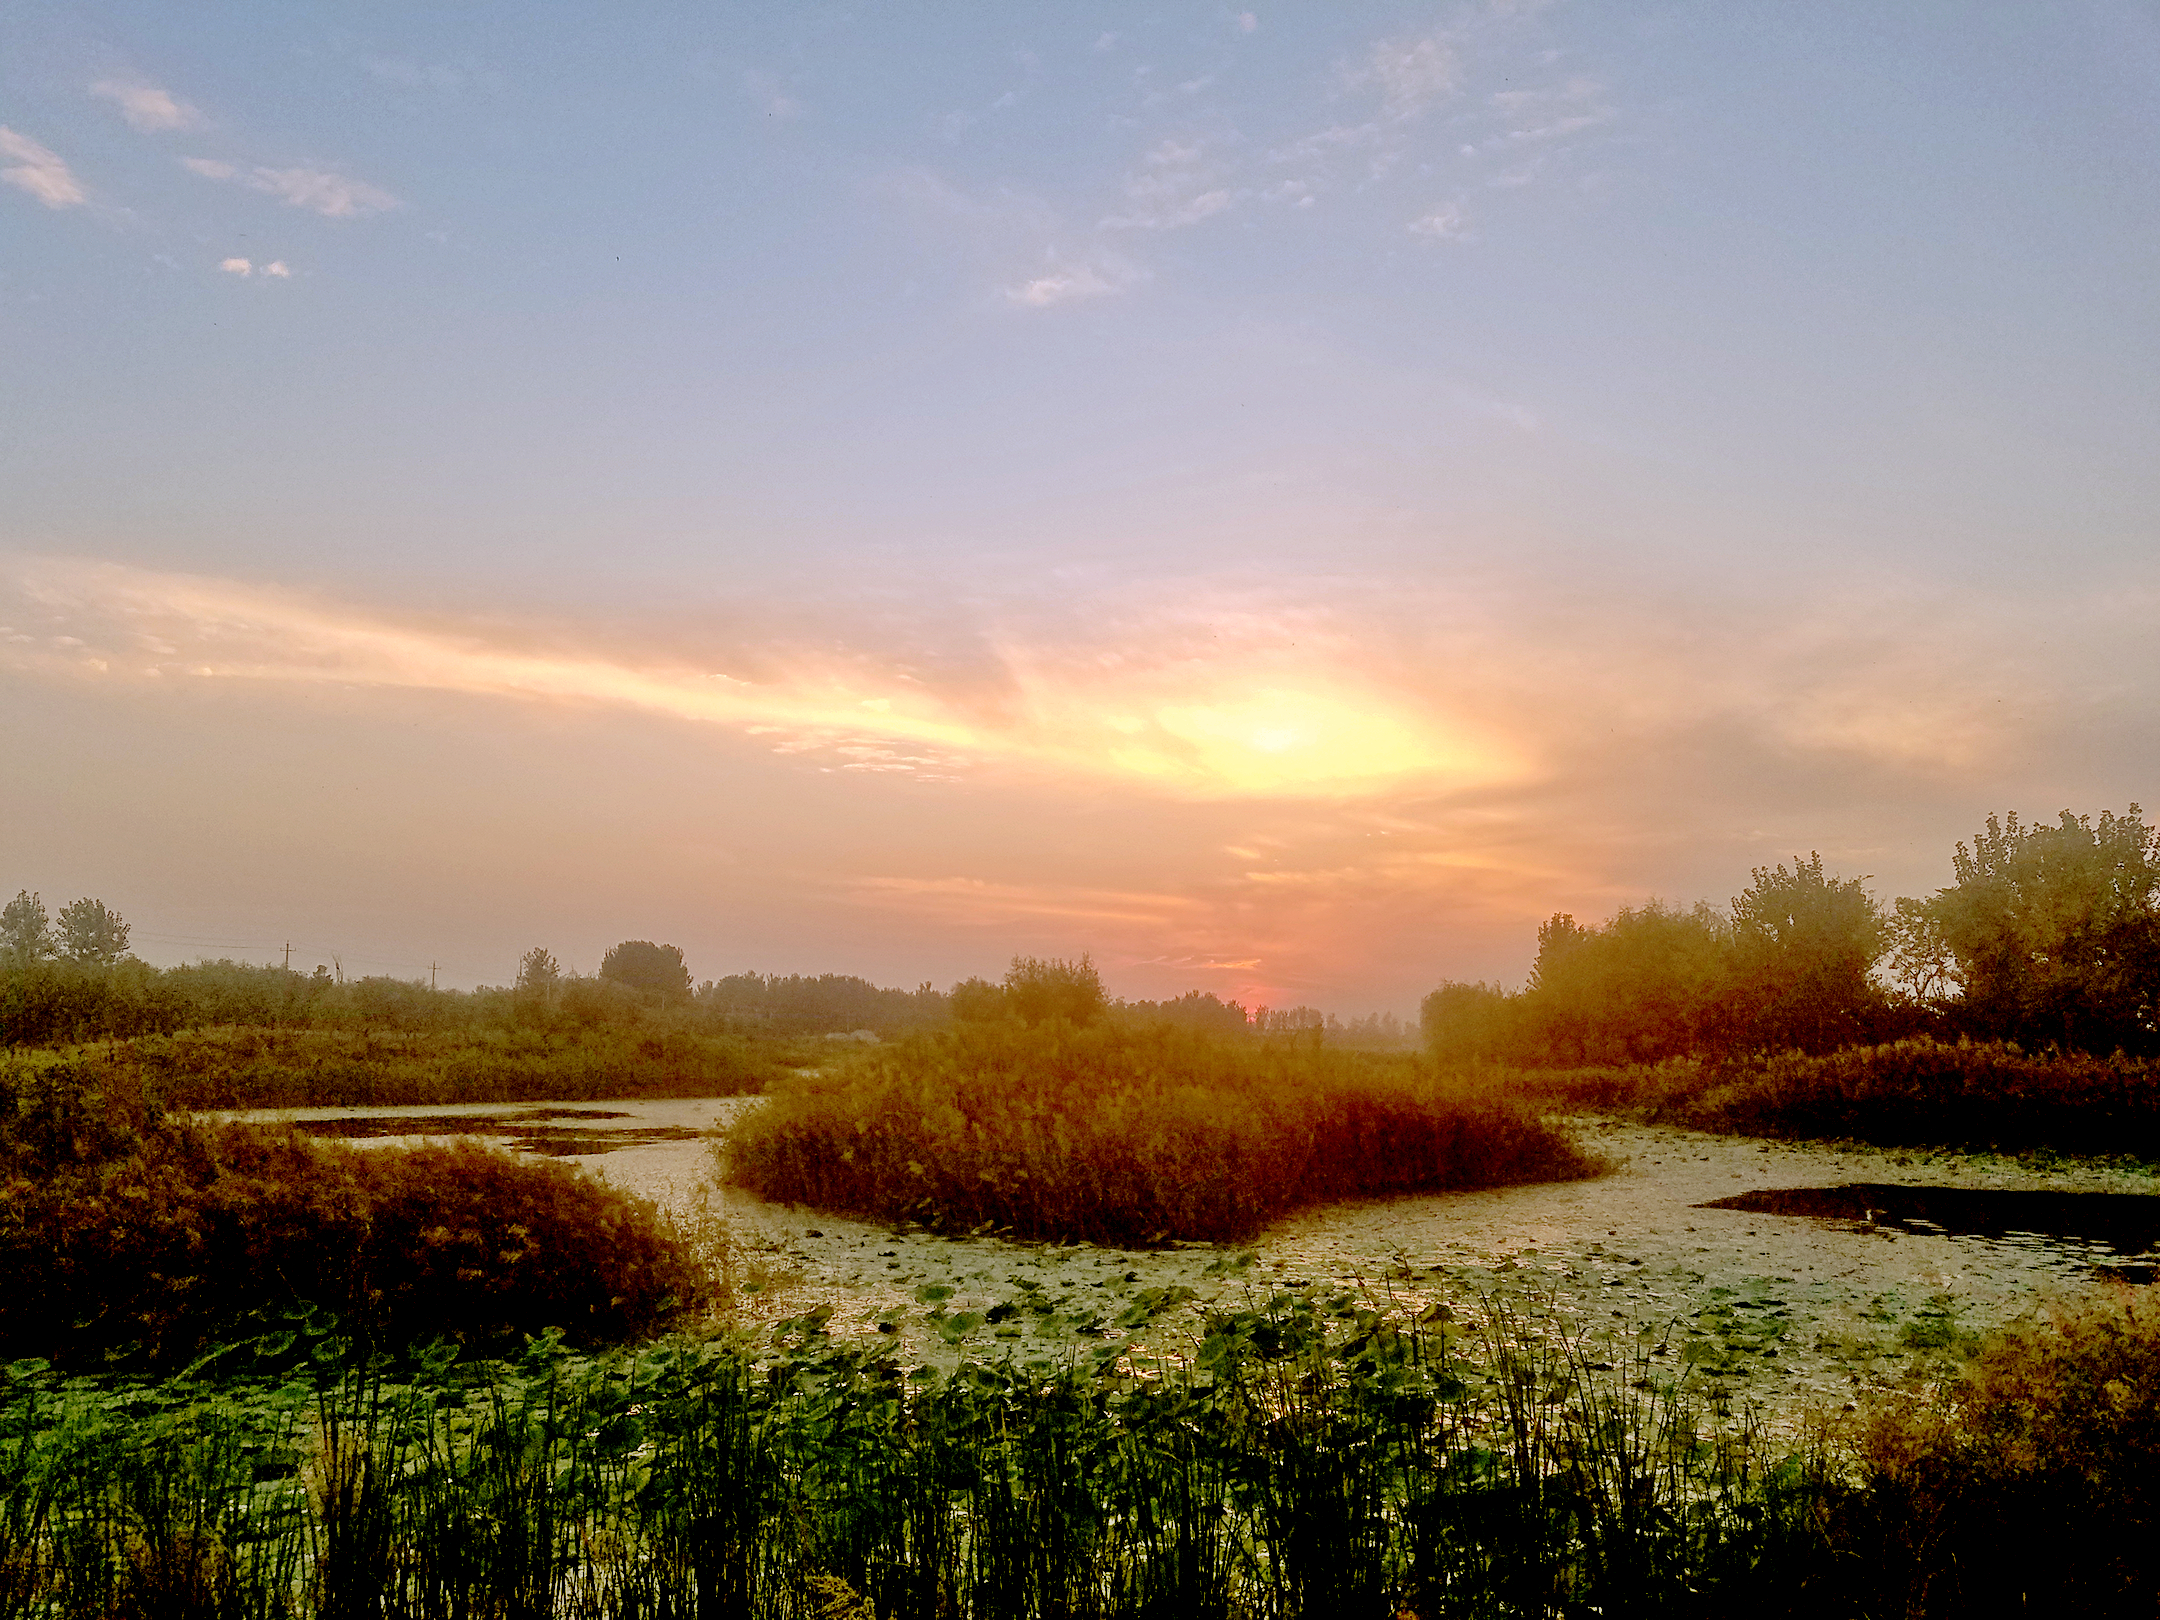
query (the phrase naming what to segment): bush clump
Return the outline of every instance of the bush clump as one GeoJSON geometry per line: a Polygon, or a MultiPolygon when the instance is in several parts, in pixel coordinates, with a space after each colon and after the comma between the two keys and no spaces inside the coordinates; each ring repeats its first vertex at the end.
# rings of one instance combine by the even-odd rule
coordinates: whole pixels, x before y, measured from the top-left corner
{"type": "Polygon", "coordinates": [[[1529,1105],[1490,1086],[1443,1081],[1414,1057],[1326,1049],[1313,1040],[1226,1040],[1168,1026],[1075,1028],[1059,1021],[1031,1029],[1009,1022],[966,1025],[864,1052],[824,1072],[789,1078],[740,1121],[720,1148],[727,1178],[765,1197],[956,1230],[1003,1228],[1023,1237],[1122,1243],[1241,1236],[1294,1206],[1332,1199],[1577,1178],[1603,1169],[1529,1105]]]}
{"type": "Polygon", "coordinates": [[[1789,1052],[1710,1062],[1687,1060],[1623,1068],[1518,1072],[1510,1084],[1551,1102],[1724,1134],[1865,1141],[1889,1147],[1945,1146],[2160,1157],[2160,1066],[2119,1055],[2105,1059],[2074,1053],[2028,1054],[2013,1043],[1944,1042],[1923,1038],[1813,1055],[1789,1052]]]}
{"type": "Polygon", "coordinates": [[[466,1145],[361,1150],[279,1129],[178,1119],[75,1064],[15,1074],[0,1136],[0,1355],[167,1365],[187,1359],[247,1315],[312,1302],[387,1343],[445,1337],[472,1344],[557,1326],[577,1342],[609,1342],[652,1331],[704,1297],[705,1276],[654,1207],[564,1165],[466,1145]]]}
{"type": "Polygon", "coordinates": [[[2153,1552],[2160,1529],[2160,1310],[2149,1288],[2118,1288],[2059,1306],[2049,1319],[2006,1332],[1982,1350],[1967,1373],[1936,1401],[1884,1407],[1863,1424],[1859,1445],[1864,1484],[1832,1514],[1832,1539],[1841,1551],[1905,1600],[1906,1613],[1985,1613],[2010,1592],[2036,1612],[2079,1615],[2151,1614],[2160,1610],[2160,1564],[2153,1552]]]}

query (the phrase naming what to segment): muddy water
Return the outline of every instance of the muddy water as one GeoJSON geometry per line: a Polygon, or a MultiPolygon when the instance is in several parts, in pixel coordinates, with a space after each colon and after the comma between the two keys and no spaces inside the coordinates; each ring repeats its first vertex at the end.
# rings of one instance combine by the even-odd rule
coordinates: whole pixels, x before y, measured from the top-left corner
{"type": "Polygon", "coordinates": [[[1983,1158],[1752,1141],[1584,1119],[1576,1127],[1616,1165],[1592,1181],[1326,1206],[1280,1221],[1243,1244],[1137,1251],[936,1237],[773,1204],[712,1187],[709,1131],[757,1104],[753,1098],[559,1106],[304,1111],[282,1116],[370,1141],[461,1134],[552,1152],[682,1213],[718,1209],[733,1238],[752,1316],[770,1319],[826,1308],[836,1336],[884,1337],[909,1358],[948,1363],[965,1351],[1060,1357],[1118,1344],[1171,1352],[1188,1343],[1202,1309],[1237,1306],[1292,1286],[1415,1309],[1443,1301],[1473,1319],[1497,1304],[1583,1336],[1597,1358],[1640,1353],[1704,1389],[1777,1409],[1841,1405],[1865,1388],[1907,1380],[1976,1335],[2114,1268],[2152,1266],[2159,1225],[2124,1195],[2155,1196],[2148,1174],[2089,1165],[2041,1166],[1983,1158]],[[2105,1204],[2106,1219],[2065,1218],[2105,1204]],[[2116,1194],[2096,1204],[2061,1194],[2116,1194]]]}

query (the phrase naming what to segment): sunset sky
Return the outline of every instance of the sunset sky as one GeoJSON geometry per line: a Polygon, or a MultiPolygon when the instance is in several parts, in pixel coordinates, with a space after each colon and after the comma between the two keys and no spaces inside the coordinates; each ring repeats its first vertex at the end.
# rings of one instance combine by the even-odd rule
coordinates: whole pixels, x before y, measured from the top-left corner
{"type": "Polygon", "coordinates": [[[0,4],[0,888],[107,899],[153,962],[220,954],[499,984],[536,942],[585,971],[625,936],[679,943],[695,974],[843,971],[902,985],[1000,972],[1012,954],[1093,954],[1111,990],[1408,1013],[1441,977],[1520,980],[1545,915],[1734,894],[1753,868],[1815,850],[1886,897],[1932,891],[1984,816],[2160,801],[2160,12],[2145,4],[830,6],[0,4]]]}

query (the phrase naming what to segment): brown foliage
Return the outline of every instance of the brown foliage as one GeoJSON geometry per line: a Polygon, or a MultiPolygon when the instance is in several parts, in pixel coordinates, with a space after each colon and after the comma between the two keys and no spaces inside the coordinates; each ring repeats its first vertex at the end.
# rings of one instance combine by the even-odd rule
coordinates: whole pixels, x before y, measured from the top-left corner
{"type": "Polygon", "coordinates": [[[828,1072],[789,1079],[735,1127],[723,1149],[729,1179],[766,1197],[961,1230],[990,1225],[1024,1236],[1122,1243],[1238,1236],[1296,1205],[1329,1199],[1581,1177],[1601,1168],[1530,1108],[1490,1087],[1443,1082],[1416,1058],[1324,1049],[1315,1040],[1227,1040],[1166,1026],[1025,1029],[1013,1024],[972,1024],[865,1052],[828,1072]]]}
{"type": "Polygon", "coordinates": [[[1709,1063],[1690,1060],[1624,1068],[1520,1072],[1510,1083],[1550,1103],[1609,1112],[1719,1133],[1774,1137],[1861,1140],[1888,1146],[1955,1145],[2017,1151],[2040,1147],[2066,1152],[2160,1156],[2160,1071],[2148,1062],[2120,1057],[2106,1060],[2075,1054],[2029,1054],[2008,1043],[1950,1043],[1918,1039],[1810,1056],[1795,1052],[1709,1063]]]}
{"type": "Polygon", "coordinates": [[[2007,1333],[1983,1350],[1967,1373],[1936,1400],[1882,1408],[1866,1424],[1859,1439],[1866,1484],[1840,1508],[1831,1539],[1915,1613],[1982,1613],[2010,1604],[2052,1614],[2150,1614],[2160,1607],[2160,1569],[2150,1552],[2160,1528],[2160,1310],[2149,1289],[2118,1288],[2057,1309],[2049,1320],[2007,1333]]]}
{"type": "Polygon", "coordinates": [[[705,1277],[652,1206],[558,1163],[462,1145],[361,1150],[284,1130],[164,1119],[121,1092],[90,1089],[77,1071],[46,1076],[43,1088],[17,1100],[0,1171],[0,1355],[40,1354],[78,1362],[104,1353],[165,1364],[190,1356],[245,1314],[311,1301],[390,1341],[445,1336],[470,1342],[553,1326],[586,1343],[645,1333],[703,1296],[705,1277]]]}

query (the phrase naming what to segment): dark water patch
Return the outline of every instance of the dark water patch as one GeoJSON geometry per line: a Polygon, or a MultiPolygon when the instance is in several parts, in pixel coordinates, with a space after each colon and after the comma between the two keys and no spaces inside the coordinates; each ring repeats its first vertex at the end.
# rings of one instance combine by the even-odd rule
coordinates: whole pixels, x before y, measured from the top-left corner
{"type": "Polygon", "coordinates": [[[703,1133],[684,1126],[640,1126],[597,1129],[587,1122],[620,1120],[634,1117],[624,1112],[593,1109],[549,1110],[496,1114],[352,1116],[295,1122],[296,1128],[306,1134],[347,1139],[371,1139],[475,1135],[501,1139],[517,1150],[548,1156],[589,1156],[666,1141],[694,1140],[703,1133]]]}
{"type": "MultiPolygon", "coordinates": [[[[1924,1235],[1975,1236],[1992,1239],[2043,1238],[2106,1246],[2119,1254],[2143,1256],[2160,1242],[2160,1194],[2001,1189],[1858,1183],[1833,1187],[1756,1190],[1694,1207],[1793,1216],[1924,1235]]],[[[2123,1274],[2153,1269],[2149,1266],[2115,1268],[2123,1274]]]]}

